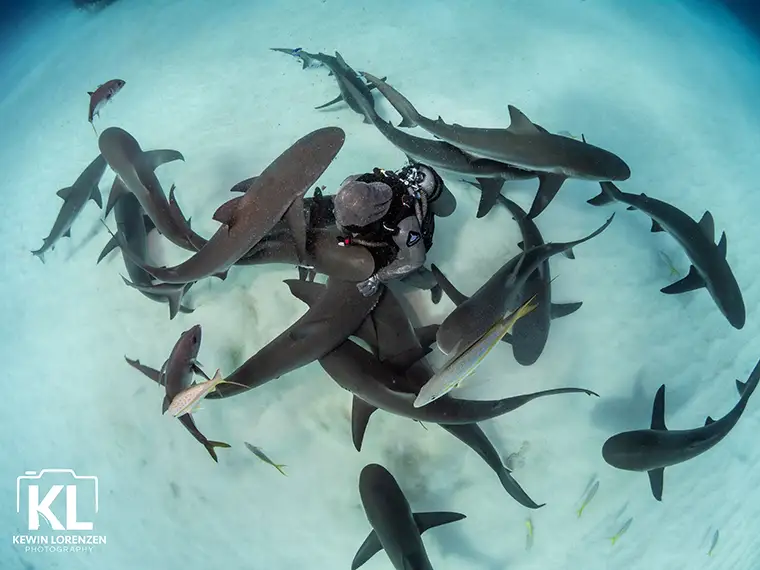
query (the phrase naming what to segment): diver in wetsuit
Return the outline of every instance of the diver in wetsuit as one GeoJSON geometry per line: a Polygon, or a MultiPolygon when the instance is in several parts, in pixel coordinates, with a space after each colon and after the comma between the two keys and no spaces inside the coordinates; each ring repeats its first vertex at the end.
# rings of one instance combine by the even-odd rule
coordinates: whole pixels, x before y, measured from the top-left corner
{"type": "Polygon", "coordinates": [[[413,162],[398,172],[375,168],[373,172],[347,178],[341,185],[334,199],[335,219],[339,230],[345,234],[339,240],[339,244],[345,246],[356,244],[367,247],[375,259],[375,274],[356,285],[363,295],[370,296],[376,292],[380,284],[409,275],[423,267],[427,252],[433,244],[435,204],[445,192],[447,199],[441,200],[441,205],[453,198],[440,177],[431,167],[413,162]]]}

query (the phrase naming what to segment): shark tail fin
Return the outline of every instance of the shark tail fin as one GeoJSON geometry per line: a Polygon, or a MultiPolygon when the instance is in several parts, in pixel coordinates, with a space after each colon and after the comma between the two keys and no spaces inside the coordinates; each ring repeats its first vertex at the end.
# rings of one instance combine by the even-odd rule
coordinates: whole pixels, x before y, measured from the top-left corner
{"type": "Polygon", "coordinates": [[[40,260],[44,265],[45,261],[44,259],[45,247],[45,243],[47,242],[44,242],[43,247],[37,250],[32,251],[31,253],[36,257],[40,259],[40,260]]]}

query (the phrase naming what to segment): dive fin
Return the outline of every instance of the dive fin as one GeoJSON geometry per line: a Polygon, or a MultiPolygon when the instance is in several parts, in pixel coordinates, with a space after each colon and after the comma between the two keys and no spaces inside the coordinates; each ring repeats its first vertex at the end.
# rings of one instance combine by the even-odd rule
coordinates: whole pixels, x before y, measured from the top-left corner
{"type": "Polygon", "coordinates": [[[718,244],[717,245],[718,250],[720,254],[723,258],[726,258],[727,250],[727,239],[725,231],[721,234],[721,238],[718,244]]]}
{"type": "Polygon", "coordinates": [[[654,469],[647,472],[649,477],[651,490],[654,497],[657,501],[662,501],[662,497],[664,481],[664,468],[657,468],[659,469],[654,469]]]}
{"type": "Polygon", "coordinates": [[[369,559],[382,549],[382,546],[374,530],[373,529],[367,537],[357,552],[351,564],[351,570],[356,570],[366,563],[369,559]]]}
{"type": "Polygon", "coordinates": [[[179,160],[184,161],[184,156],[179,151],[168,149],[158,149],[156,150],[147,151],[143,153],[143,157],[147,166],[154,170],[159,166],[163,164],[179,160]]]}
{"type": "Polygon", "coordinates": [[[245,193],[257,178],[256,176],[249,178],[244,180],[234,185],[230,190],[230,192],[236,192],[245,193]]]}
{"type": "Polygon", "coordinates": [[[528,219],[533,219],[540,215],[554,198],[560,189],[567,177],[555,174],[547,174],[543,173],[538,176],[539,180],[539,186],[535,197],[528,215],[528,219]]]}
{"type": "Polygon", "coordinates": [[[706,211],[698,223],[701,229],[706,236],[711,242],[714,241],[714,221],[712,215],[709,211],[706,211]]]}
{"type": "Polygon", "coordinates": [[[104,258],[119,245],[117,239],[112,237],[107,243],[97,260],[96,264],[99,264],[102,259],[104,258]]]}
{"type": "Polygon", "coordinates": [[[695,290],[706,286],[705,282],[694,266],[692,265],[686,277],[672,284],[661,289],[661,292],[667,294],[679,294],[695,290]]]}
{"type": "Polygon", "coordinates": [[[426,530],[464,519],[466,516],[462,514],[454,512],[423,512],[421,513],[414,513],[413,516],[418,528],[420,534],[424,533],[426,530]]]}
{"type": "Polygon", "coordinates": [[[72,187],[68,187],[60,190],[56,193],[61,199],[65,200],[68,198],[72,191],[72,187]]]}
{"type": "Polygon", "coordinates": [[[343,100],[343,98],[342,94],[336,97],[328,102],[316,107],[313,108],[316,110],[320,110],[335,104],[343,100]]]}
{"type": "Polygon", "coordinates": [[[527,117],[527,116],[514,106],[510,105],[508,107],[511,122],[509,127],[507,130],[515,134],[535,134],[541,132],[527,117]]]}
{"type": "Polygon", "coordinates": [[[553,303],[551,305],[551,319],[555,319],[563,317],[573,313],[579,309],[582,305],[582,302],[577,302],[573,303],[565,303],[561,304],[553,303]]]}
{"type": "Polygon", "coordinates": [[[503,178],[477,178],[478,186],[481,191],[481,196],[477,211],[476,218],[481,218],[488,214],[495,205],[500,194],[505,181],[503,178]]]}
{"type": "Polygon", "coordinates": [[[443,291],[451,300],[457,306],[464,302],[468,298],[455,288],[442,272],[437,267],[435,264],[431,264],[431,270],[443,291]]]}
{"type": "Polygon", "coordinates": [[[121,179],[117,176],[116,176],[112,185],[107,202],[104,217],[107,218],[112,209],[121,197],[130,192],[128,190],[121,179]]]}
{"type": "Polygon", "coordinates": [[[233,198],[223,204],[217,209],[212,217],[214,220],[229,227],[233,227],[235,220],[235,215],[237,212],[240,198],[233,198]]]}
{"type": "Polygon", "coordinates": [[[363,440],[370,417],[377,409],[377,408],[365,402],[356,396],[353,396],[351,416],[351,430],[353,443],[357,451],[361,451],[363,440]]]}
{"type": "Polygon", "coordinates": [[[658,390],[655,397],[653,407],[651,425],[651,430],[667,430],[665,422],[665,385],[663,384],[658,390]]]}

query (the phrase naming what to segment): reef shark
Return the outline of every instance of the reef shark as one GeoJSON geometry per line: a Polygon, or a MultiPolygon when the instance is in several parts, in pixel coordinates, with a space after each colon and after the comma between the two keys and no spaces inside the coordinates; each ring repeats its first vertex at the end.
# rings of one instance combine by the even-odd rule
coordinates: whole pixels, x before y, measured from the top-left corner
{"type": "Polygon", "coordinates": [[[303,195],[327,168],[343,146],[345,134],[342,129],[335,127],[325,127],[305,135],[284,152],[256,178],[243,196],[225,203],[214,214],[213,218],[222,224],[218,230],[198,252],[184,262],[174,267],[157,267],[149,265],[133,256],[134,261],[160,282],[180,284],[198,280],[227,270],[244,256],[284,217],[291,217],[297,221],[302,234],[297,244],[299,251],[304,250],[305,228],[303,221],[303,195]]]}
{"type": "MultiPolygon", "coordinates": [[[[400,377],[405,377],[408,391],[418,390],[434,373],[421,359],[429,352],[436,335],[427,335],[428,327],[419,330],[413,329],[401,305],[390,289],[386,289],[378,304],[354,335],[368,344],[380,361],[385,364],[400,377]],[[414,368],[418,373],[416,377],[404,375],[416,363],[420,364],[414,368]]],[[[516,500],[525,507],[534,509],[543,507],[531,499],[503,464],[498,453],[481,428],[476,423],[466,424],[438,424],[445,430],[476,452],[498,477],[504,489],[516,500]]],[[[370,416],[378,409],[354,395],[353,399],[351,420],[352,438],[355,448],[360,452],[370,416]]],[[[289,282],[290,290],[296,297],[311,306],[323,292],[324,284],[301,282],[289,282]]]]}
{"type": "Polygon", "coordinates": [[[508,105],[511,123],[507,129],[466,127],[458,124],[446,124],[441,117],[434,121],[420,114],[412,104],[396,90],[387,89],[364,72],[365,77],[375,85],[403,118],[402,127],[419,126],[433,135],[465,151],[481,157],[492,159],[526,171],[545,173],[553,177],[540,188],[529,214],[532,219],[541,213],[557,193],[565,179],[572,178],[596,181],[625,180],[631,176],[630,168],[620,157],[606,150],[569,137],[553,134],[533,123],[516,107],[508,105]]]}
{"type": "MultiPolygon", "coordinates": [[[[138,200],[133,194],[127,192],[115,203],[114,214],[117,225],[117,231],[123,238],[129,249],[144,260],[147,252],[147,236],[154,227],[152,220],[145,214],[138,200]]],[[[131,261],[131,257],[122,250],[122,255],[127,272],[131,281],[124,280],[130,286],[137,289],[146,297],[157,302],[168,302],[170,319],[174,318],[178,312],[189,313],[194,311],[182,305],[182,298],[192,284],[180,285],[170,285],[166,284],[152,285],[152,276],[131,261]]],[[[109,253],[118,246],[117,238],[111,238],[98,258],[97,264],[109,253]]],[[[124,184],[117,176],[114,181],[114,186],[124,184]]],[[[112,190],[112,194],[120,190],[112,190]]]]}
{"type": "Polygon", "coordinates": [[[603,445],[602,454],[605,461],[612,466],[623,470],[648,472],[652,493],[656,500],[661,501],[662,497],[664,477],[664,468],[689,460],[712,448],[729,434],[741,417],[751,396],[760,381],[760,360],[751,372],[746,384],[736,380],[736,385],[740,395],[740,400],[731,411],[717,421],[708,416],[703,427],[687,430],[668,430],[665,423],[665,384],[660,387],[655,396],[650,429],[625,432],[611,437],[603,445]]]}
{"type": "Polygon", "coordinates": [[[372,530],[356,554],[351,566],[351,570],[356,570],[380,550],[384,550],[396,570],[433,570],[420,535],[431,528],[464,519],[464,515],[453,512],[435,512],[413,513],[407,500],[394,477],[383,467],[377,464],[369,464],[362,469],[359,481],[359,490],[362,505],[372,530]]]}
{"type": "MultiPolygon", "coordinates": [[[[205,399],[217,399],[236,395],[259,386],[321,358],[343,342],[359,328],[378,302],[385,287],[380,287],[374,295],[366,297],[357,290],[356,283],[329,278],[324,292],[315,304],[294,323],[224,379],[244,385],[248,388],[223,383],[205,399]]],[[[285,284],[290,284],[292,280],[286,280],[285,284]]]]}
{"type": "Polygon", "coordinates": [[[331,73],[336,78],[340,92],[340,97],[316,108],[318,109],[323,108],[337,102],[341,99],[345,101],[349,108],[363,117],[364,124],[370,122],[363,112],[360,103],[353,93],[346,89],[347,84],[353,85],[356,91],[360,93],[362,98],[372,99],[372,95],[369,87],[351,67],[347,65],[342,56],[336,50],[335,57],[320,53],[316,54],[311,54],[312,58],[320,62],[329,69],[331,73]]]}
{"type": "Polygon", "coordinates": [[[639,210],[652,219],[651,232],[666,231],[677,241],[691,261],[692,265],[686,277],[662,289],[664,294],[679,294],[705,287],[722,313],[735,329],[743,329],[746,317],[745,307],[739,286],[726,259],[727,241],[725,231],[716,246],[715,241],[714,219],[708,210],[698,222],[679,209],[665,202],[649,197],[644,194],[639,195],[623,192],[611,182],[604,182],[600,184],[602,193],[587,202],[596,206],[614,202],[621,202],[628,205],[628,209],[639,210]]]}
{"type": "Polygon", "coordinates": [[[49,234],[43,241],[43,246],[39,249],[31,252],[44,263],[44,254],[53,247],[61,237],[71,237],[71,228],[74,222],[83,210],[88,200],[93,200],[102,209],[102,200],[98,185],[106,167],[106,161],[102,155],[98,155],[79,176],[72,186],[60,190],[56,193],[64,202],[49,234]]]}
{"type": "Polygon", "coordinates": [[[189,225],[175,217],[162,187],[154,171],[160,165],[178,160],[185,160],[179,151],[167,149],[143,151],[135,138],[123,129],[116,127],[109,127],[102,132],[98,140],[99,147],[110,167],[125,184],[118,186],[114,186],[108,202],[107,213],[121,197],[125,189],[135,195],[145,212],[151,219],[159,232],[177,246],[193,252],[197,251],[205,245],[206,240],[192,231],[189,225]]]}
{"type": "MultiPolygon", "coordinates": [[[[160,371],[141,364],[139,360],[132,360],[125,356],[128,364],[141,372],[160,385],[165,387],[165,395],[162,406],[162,411],[166,412],[174,398],[192,384],[194,374],[198,374],[208,379],[207,375],[201,370],[196,360],[201,345],[201,325],[196,325],[182,333],[160,371]]],[[[200,431],[195,424],[191,414],[187,413],[178,417],[179,421],[196,440],[204,446],[214,461],[219,462],[214,448],[230,448],[227,443],[208,440],[200,431]]]]}
{"type": "Polygon", "coordinates": [[[614,218],[614,213],[601,227],[585,237],[571,242],[561,243],[546,243],[527,249],[507,262],[483,285],[468,299],[460,298],[461,302],[457,306],[444,320],[438,330],[436,341],[439,349],[452,358],[473,344],[480,338],[500,319],[509,311],[515,310],[520,304],[526,285],[532,278],[533,273],[540,268],[552,256],[562,253],[599,235],[609,226],[614,218]]]}
{"type": "MultiPolygon", "coordinates": [[[[534,272],[529,275],[522,288],[522,293],[518,300],[518,305],[534,297],[536,308],[515,322],[511,334],[506,335],[502,340],[512,345],[515,361],[524,366],[532,365],[538,360],[547,342],[551,320],[574,313],[582,306],[581,302],[557,304],[551,302],[551,280],[549,262],[547,258],[534,272]]],[[[539,230],[535,224],[518,205],[505,197],[499,196],[499,200],[510,212],[520,228],[523,240],[517,245],[524,250],[530,250],[535,247],[543,246],[544,242],[539,230]]],[[[457,290],[434,264],[432,270],[438,282],[448,297],[457,305],[461,305],[468,298],[457,290]]],[[[572,248],[562,252],[567,256],[573,259],[572,248]]]]}

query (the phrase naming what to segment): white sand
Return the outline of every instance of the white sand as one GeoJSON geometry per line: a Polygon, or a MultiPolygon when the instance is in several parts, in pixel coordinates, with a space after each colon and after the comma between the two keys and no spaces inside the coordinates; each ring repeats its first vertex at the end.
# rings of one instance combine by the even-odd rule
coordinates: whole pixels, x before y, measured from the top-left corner
{"type": "MultiPolygon", "coordinates": [[[[459,510],[468,519],[425,534],[426,545],[435,569],[541,569],[756,568],[759,559],[758,402],[752,401],[734,432],[710,453],[667,470],[663,504],[651,498],[646,475],[616,471],[602,461],[603,440],[619,431],[648,426],[653,392],[666,382],[667,422],[674,429],[694,427],[729,410],[738,401],[733,379],[744,379],[758,358],[757,221],[756,154],[760,147],[759,68],[752,41],[724,14],[672,1],[542,0],[381,2],[362,0],[260,3],[241,0],[121,1],[96,16],[60,10],[9,38],[0,59],[0,194],[3,279],[0,283],[5,394],[0,405],[2,521],[0,565],[3,569],[346,569],[369,529],[358,500],[358,473],[367,462],[381,462],[395,474],[415,510],[459,510]],[[499,347],[459,394],[483,399],[572,384],[598,390],[602,400],[572,395],[540,400],[483,427],[505,457],[530,442],[516,477],[544,509],[530,513],[512,500],[480,459],[440,429],[379,413],[373,418],[361,455],[351,446],[348,418],[350,399],[314,364],[239,398],[207,404],[195,419],[206,436],[231,443],[216,465],[178,423],[160,415],[161,391],[125,364],[124,353],[158,368],[182,330],[203,324],[202,364],[231,372],[235,353],[250,356],[306,310],[280,282],[297,274],[286,266],[234,269],[227,282],[209,281],[193,289],[197,312],[168,321],[167,310],[122,285],[120,256],[94,266],[107,237],[92,202],[44,266],[28,252],[40,246],[61,204],[54,192],[70,184],[97,153],[96,139],[86,121],[87,91],[115,76],[128,83],[95,124],[118,125],[133,133],[144,148],[177,147],[187,158],[157,171],[165,188],[176,182],[180,203],[198,231],[209,236],[217,226],[210,217],[235,182],[256,174],[296,139],[319,126],[338,125],[348,133],[345,147],[321,180],[331,191],[348,173],[401,165],[403,155],[344,105],[323,113],[311,109],[336,95],[335,82],[322,70],[301,71],[296,61],[266,48],[300,46],[310,51],[341,52],[351,65],[388,78],[426,114],[466,124],[505,127],[509,102],[550,130],[574,132],[625,157],[635,174],[622,188],[668,200],[698,219],[707,208],[728,236],[728,257],[744,293],[749,318],[742,332],[732,329],[704,290],[672,298],[658,292],[671,278],[657,251],[666,251],[683,274],[689,262],[667,234],[650,234],[647,218],[619,207],[593,208],[584,203],[599,190],[593,183],[569,182],[538,222],[546,240],[573,240],[596,228],[615,209],[616,221],[602,236],[576,249],[577,259],[553,261],[555,302],[583,300],[581,311],[554,324],[543,358],[529,369],[515,365],[509,347],[499,347]],[[91,554],[28,553],[12,549],[11,534],[24,532],[25,518],[14,511],[14,479],[24,471],[64,466],[101,477],[101,506],[94,529],[109,541],[91,554]],[[247,452],[243,440],[259,445],[277,462],[288,464],[286,479],[247,452]],[[585,486],[595,474],[601,481],[598,495],[579,521],[574,514],[585,486]],[[524,520],[532,516],[536,544],[526,553],[524,520]],[[634,524],[613,548],[608,540],[630,516],[634,524]],[[706,555],[715,528],[722,534],[713,559],[706,555]]],[[[476,192],[452,181],[459,203],[456,215],[439,223],[431,259],[467,294],[517,251],[518,229],[502,209],[476,221],[476,192]]],[[[434,308],[426,292],[409,294],[423,324],[439,320],[453,307],[447,300],[434,308]]],[[[515,185],[514,200],[529,208],[536,182],[515,185]]],[[[161,242],[156,256],[173,263],[186,254],[161,242]]],[[[366,565],[367,570],[391,568],[382,553],[366,565]]],[[[113,175],[108,171],[101,185],[105,200],[113,175]]]]}

